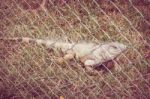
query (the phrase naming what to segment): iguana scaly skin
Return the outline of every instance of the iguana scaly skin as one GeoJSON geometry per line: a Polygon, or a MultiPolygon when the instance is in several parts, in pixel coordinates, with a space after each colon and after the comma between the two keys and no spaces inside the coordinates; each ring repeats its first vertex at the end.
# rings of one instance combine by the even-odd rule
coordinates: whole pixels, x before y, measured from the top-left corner
{"type": "Polygon", "coordinates": [[[59,62],[64,62],[62,61],[72,59],[74,58],[78,59],[86,66],[92,66],[96,65],[101,64],[110,60],[112,60],[118,56],[120,54],[126,49],[126,45],[123,44],[118,42],[108,42],[100,44],[90,43],[68,43],[51,40],[35,39],[30,38],[26,37],[22,37],[24,38],[5,38],[7,39],[1,38],[1,40],[6,40],[22,42],[31,43],[35,43],[40,45],[44,45],[49,48],[55,48],[59,49],[64,53],[64,57],[59,59],[59,62]]]}

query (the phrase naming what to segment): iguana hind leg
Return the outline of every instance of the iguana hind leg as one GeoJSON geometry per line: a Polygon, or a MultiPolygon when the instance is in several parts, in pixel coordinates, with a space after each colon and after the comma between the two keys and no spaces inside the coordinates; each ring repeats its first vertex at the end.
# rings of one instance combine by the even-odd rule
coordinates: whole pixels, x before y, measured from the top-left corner
{"type": "Polygon", "coordinates": [[[57,59],[57,61],[61,64],[68,60],[70,60],[74,58],[75,57],[75,53],[72,51],[68,51],[64,56],[57,59]]]}

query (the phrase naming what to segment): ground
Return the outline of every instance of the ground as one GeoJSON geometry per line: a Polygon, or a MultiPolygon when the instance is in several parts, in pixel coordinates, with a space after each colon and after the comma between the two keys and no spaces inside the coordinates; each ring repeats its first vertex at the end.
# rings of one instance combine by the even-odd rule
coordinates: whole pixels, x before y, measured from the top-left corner
{"type": "Polygon", "coordinates": [[[100,43],[98,42],[113,41],[117,41],[126,44],[128,47],[126,51],[115,60],[115,65],[119,65],[121,69],[119,72],[112,69],[104,73],[96,75],[90,75],[77,60],[73,60],[73,65],[72,62],[68,62],[61,65],[56,62],[55,59],[61,56],[60,53],[54,53],[42,46],[36,45],[30,45],[22,43],[2,41],[0,41],[0,98],[5,99],[9,99],[14,98],[18,99],[27,98],[60,98],[58,97],[64,98],[91,98],[89,99],[98,98],[102,99],[109,98],[114,99],[127,98],[146,99],[150,98],[150,53],[150,38],[149,40],[150,32],[149,9],[148,0],[131,0],[132,4],[127,0],[80,0],[82,1],[75,0],[66,0],[66,3],[62,2],[63,0],[58,0],[50,2],[50,0],[45,4],[46,11],[40,8],[37,10],[31,11],[23,8],[22,0],[1,0],[0,7],[0,38],[13,37],[27,37],[49,39],[59,39],[68,42],[77,42],[82,41],[100,43]]]}

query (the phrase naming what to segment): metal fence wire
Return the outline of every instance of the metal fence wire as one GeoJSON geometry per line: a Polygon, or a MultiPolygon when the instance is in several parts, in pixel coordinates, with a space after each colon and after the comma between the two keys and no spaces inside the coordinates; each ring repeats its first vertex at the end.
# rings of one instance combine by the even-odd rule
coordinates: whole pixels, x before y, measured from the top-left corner
{"type": "MultiPolygon", "coordinates": [[[[150,0],[1,0],[0,3],[0,72],[0,99],[28,99],[32,98],[37,99],[106,99],[150,99],[150,23],[149,19],[150,17],[149,8],[150,0]],[[126,45],[127,47],[125,51],[115,58],[113,60],[107,61],[95,68],[91,67],[90,71],[86,69],[86,66],[80,62],[80,59],[74,58],[71,60],[67,60],[60,64],[58,60],[67,52],[63,52],[61,49],[57,49],[52,46],[59,42],[64,42],[68,44],[75,44],[69,49],[72,49],[81,42],[85,45],[92,43],[102,46],[106,42],[118,42],[126,45]],[[55,41],[50,45],[50,49],[42,45],[32,44],[15,41],[7,40],[7,38],[15,38],[26,37],[37,39],[42,39],[46,41],[50,40],[55,41]]],[[[105,49],[106,53],[109,49],[105,49]]]]}

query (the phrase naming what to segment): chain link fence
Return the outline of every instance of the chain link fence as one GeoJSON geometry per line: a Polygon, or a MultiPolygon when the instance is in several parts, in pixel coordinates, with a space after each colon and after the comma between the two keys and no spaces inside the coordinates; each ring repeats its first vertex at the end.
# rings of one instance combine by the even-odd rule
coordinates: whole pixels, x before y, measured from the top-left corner
{"type": "Polygon", "coordinates": [[[30,98],[45,99],[77,99],[82,99],[86,98],[93,99],[108,99],[106,98],[117,99],[123,98],[132,99],[150,99],[150,42],[149,35],[150,37],[149,6],[150,0],[78,0],[0,0],[0,34],[1,38],[25,37],[38,38],[42,39],[60,41],[71,43],[72,42],[82,42],[80,41],[98,43],[110,41],[117,41],[127,45],[128,46],[127,50],[109,64],[112,67],[118,67],[120,71],[117,71],[113,68],[108,68],[108,64],[105,66],[106,70],[96,70],[97,74],[95,75],[90,75],[81,63],[76,59],[60,64],[56,61],[57,58],[62,57],[62,53],[59,51],[52,51],[41,45],[35,45],[16,42],[4,41],[0,41],[0,98],[5,99],[26,99],[30,98]]]}

